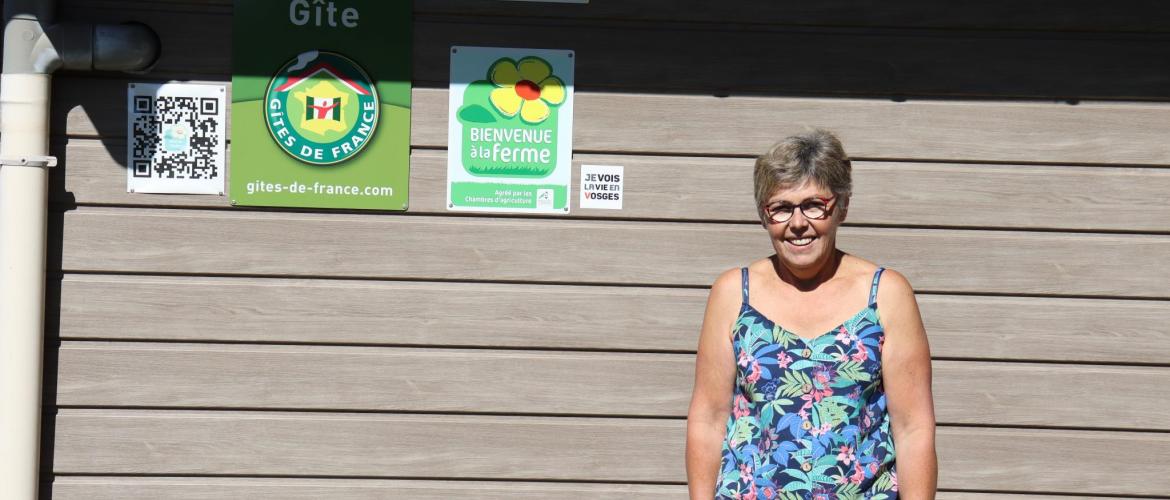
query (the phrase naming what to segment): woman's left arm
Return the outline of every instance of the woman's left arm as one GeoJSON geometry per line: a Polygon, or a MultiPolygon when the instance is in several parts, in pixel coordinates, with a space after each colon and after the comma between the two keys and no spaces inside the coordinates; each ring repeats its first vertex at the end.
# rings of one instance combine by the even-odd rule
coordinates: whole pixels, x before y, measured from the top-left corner
{"type": "Polygon", "coordinates": [[[885,336],[882,352],[882,369],[894,444],[899,498],[910,500],[934,499],[937,485],[937,460],[935,446],[935,420],[931,385],[932,375],[929,345],[912,287],[903,275],[888,269],[883,272],[877,300],[885,336]]]}

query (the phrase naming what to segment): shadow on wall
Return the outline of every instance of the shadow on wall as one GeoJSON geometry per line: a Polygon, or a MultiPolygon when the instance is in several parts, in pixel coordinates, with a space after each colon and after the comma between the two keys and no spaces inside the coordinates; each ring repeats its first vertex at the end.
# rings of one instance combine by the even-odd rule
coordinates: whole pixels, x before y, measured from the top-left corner
{"type": "MultiPolygon", "coordinates": [[[[1075,102],[1084,99],[1170,100],[1170,21],[1157,1],[1125,0],[1108,4],[1080,0],[1047,7],[1000,0],[957,6],[919,0],[896,2],[870,12],[843,1],[819,2],[813,5],[758,3],[730,9],[713,2],[654,0],[568,4],[466,0],[417,0],[413,28],[413,81],[415,88],[446,88],[451,45],[573,49],[576,53],[576,90],[657,94],[859,97],[887,99],[1037,99],[1075,102]]],[[[128,81],[229,81],[231,77],[232,11],[231,2],[170,2],[137,10],[135,3],[65,0],[58,9],[61,18],[99,22],[139,21],[153,27],[162,37],[162,56],[152,73],[144,76],[61,74],[55,89],[54,133],[64,135],[69,114],[85,113],[114,158],[125,164],[125,86],[128,81]],[[114,10],[104,3],[125,5],[114,10]]],[[[267,77],[275,68],[257,68],[244,71],[267,77]]]]}

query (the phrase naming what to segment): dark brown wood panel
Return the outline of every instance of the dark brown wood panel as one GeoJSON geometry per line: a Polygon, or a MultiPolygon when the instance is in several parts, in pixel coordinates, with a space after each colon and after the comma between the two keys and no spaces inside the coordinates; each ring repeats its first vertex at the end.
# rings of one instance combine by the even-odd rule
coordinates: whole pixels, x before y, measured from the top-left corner
{"type": "MultiPolygon", "coordinates": [[[[1170,89],[1170,38],[1164,35],[942,31],[859,30],[838,28],[810,28],[790,29],[718,24],[664,26],[659,23],[610,23],[569,19],[551,20],[528,6],[510,6],[511,10],[528,7],[528,17],[417,17],[414,23],[413,79],[417,82],[445,85],[448,80],[449,48],[454,45],[525,47],[538,40],[541,47],[576,50],[576,86],[580,89],[614,88],[637,91],[762,92],[898,96],[927,95],[1021,97],[1169,99],[1170,89]]],[[[162,75],[229,75],[231,71],[231,15],[224,14],[75,6],[65,10],[72,16],[90,21],[139,21],[153,26],[162,38],[163,54],[153,71],[162,75]]],[[[500,4],[481,2],[481,9],[500,8],[500,4]]],[[[677,119],[693,119],[690,113],[680,112],[677,119]]]]}
{"type": "MultiPolygon", "coordinates": [[[[277,342],[425,346],[659,351],[694,352],[707,291],[702,289],[453,283],[68,275],[62,281],[50,280],[51,289],[59,289],[59,317],[50,306],[50,321],[63,339],[111,339],[216,342],[277,342]]],[[[1170,341],[1165,319],[1170,316],[1170,301],[961,296],[920,294],[918,299],[935,358],[1165,364],[1170,341]]]]}
{"type": "MultiPolygon", "coordinates": [[[[681,155],[759,155],[780,138],[817,125],[839,132],[851,157],[862,159],[1170,165],[1170,144],[1164,139],[1170,132],[1170,104],[1085,102],[1074,106],[1061,103],[1001,101],[917,101],[897,102],[869,99],[785,98],[578,92],[575,97],[574,150],[581,153],[643,153],[681,155]],[[680,109],[693,112],[693,119],[679,120],[680,109]]],[[[125,137],[125,91],[128,80],[71,78],[60,79],[54,89],[52,120],[54,133],[114,141],[125,137]],[[120,96],[116,99],[94,99],[98,95],[120,96]]],[[[412,96],[412,145],[429,148],[446,148],[448,135],[448,92],[444,89],[416,88],[412,96]]]]}
{"type": "MultiPolygon", "coordinates": [[[[1170,204],[1162,202],[1170,188],[1170,170],[1158,168],[1081,167],[947,164],[858,161],[854,163],[854,192],[846,224],[868,224],[917,226],[1034,228],[1082,230],[1170,232],[1170,204]]],[[[579,164],[621,165],[625,167],[625,196],[622,210],[580,209],[574,192],[571,217],[704,220],[751,222],[756,221],[752,192],[753,159],[576,154],[574,160],[572,187],[579,188],[579,164]]],[[[53,171],[53,201],[62,203],[135,205],[160,207],[229,206],[230,196],[156,195],[125,192],[125,144],[84,139],[72,139],[55,147],[60,163],[53,171]]],[[[447,152],[416,150],[411,155],[410,212],[415,213],[446,213],[447,152]]]]}
{"type": "MultiPolygon", "coordinates": [[[[363,414],[182,411],[62,410],[56,415],[53,471],[60,474],[213,474],[298,476],[302,475],[520,480],[539,477],[549,480],[613,482],[685,482],[684,464],[685,422],[681,420],[363,414]]],[[[1170,456],[1170,434],[1156,433],[940,427],[937,433],[940,464],[940,489],[1108,495],[1159,495],[1170,490],[1170,477],[1161,473],[1170,456]]]]}
{"type": "MultiPolygon", "coordinates": [[[[542,219],[499,219],[472,217],[393,216],[99,208],[86,207],[63,214],[61,270],[120,273],[244,274],[249,275],[564,282],[707,286],[720,272],[772,253],[768,237],[760,226],[699,223],[676,224],[542,219]]],[[[1161,265],[1170,253],[1170,236],[1069,234],[998,231],[891,229],[846,227],[838,232],[839,247],[905,273],[919,289],[941,292],[1107,296],[1170,298],[1170,267],[1161,265]]]]}
{"type": "Polygon", "coordinates": [[[1166,32],[1170,26],[1160,3],[1153,0],[1129,0],[1106,5],[1090,1],[1017,1],[997,0],[958,4],[940,4],[926,0],[900,0],[879,7],[846,0],[835,0],[794,4],[774,4],[763,2],[735,7],[699,0],[665,0],[610,2],[592,2],[588,5],[551,5],[534,8],[530,6],[509,4],[497,5],[475,0],[422,0],[415,2],[415,14],[434,14],[496,16],[540,15],[560,19],[607,19],[712,23],[744,23],[748,25],[803,26],[913,27],[918,28],[1106,30],[1141,30],[1145,32],[1166,32]]]}
{"type": "MultiPolygon", "coordinates": [[[[222,345],[68,341],[59,350],[57,405],[96,407],[238,408],[432,412],[481,412],[503,414],[611,415],[685,418],[692,389],[694,354],[570,353],[561,352],[308,346],[222,345]]],[[[936,416],[939,424],[1026,426],[1170,431],[1170,417],[1163,403],[1170,397],[1170,367],[1125,367],[956,361],[933,362],[936,416]],[[1084,400],[1094,400],[1094,411],[1085,411],[1084,400]]]]}
{"type": "Polygon", "coordinates": [[[415,3],[415,13],[519,16],[536,14],[558,18],[581,19],[586,18],[713,23],[727,22],[787,26],[832,26],[1005,29],[1130,30],[1147,30],[1151,32],[1166,32],[1170,25],[1159,2],[1152,0],[1130,0],[1107,5],[1091,1],[1019,1],[997,0],[958,4],[941,4],[927,0],[900,0],[879,7],[846,0],[833,0],[795,4],[775,4],[763,2],[730,8],[726,5],[700,0],[650,0],[615,2],[592,2],[588,5],[543,5],[537,13],[531,6],[510,4],[495,5],[473,0],[420,0],[415,3]]]}
{"type": "MultiPolygon", "coordinates": [[[[540,39],[541,46],[575,50],[575,83],[579,90],[615,89],[632,92],[683,92],[729,94],[741,93],[892,96],[972,96],[995,97],[1170,99],[1170,37],[1164,35],[1128,36],[946,32],[858,32],[850,30],[785,30],[714,26],[667,30],[655,25],[576,25],[550,22],[542,18],[510,19],[501,26],[478,19],[464,24],[416,22],[414,81],[425,86],[445,86],[449,80],[449,48],[456,45],[522,47],[540,39]]],[[[692,109],[674,109],[672,122],[698,119],[692,109]]]]}
{"type": "MultiPolygon", "coordinates": [[[[415,16],[533,17],[579,20],[624,20],[783,25],[943,28],[977,29],[1170,32],[1170,24],[1158,0],[1120,0],[1106,4],[1087,0],[1062,1],[1034,0],[1025,1],[991,0],[976,3],[942,4],[925,0],[901,0],[884,4],[882,9],[861,8],[854,2],[839,0],[795,4],[749,3],[730,8],[725,5],[697,0],[648,0],[578,4],[547,3],[538,5],[489,2],[474,0],[421,0],[415,2],[415,16]]],[[[66,0],[61,3],[65,12],[100,7],[231,13],[233,3],[229,0],[66,0]]]]}
{"type": "Polygon", "coordinates": [[[526,4],[498,4],[473,0],[416,0],[415,14],[434,14],[515,17],[536,16],[560,19],[608,19],[687,22],[719,24],[724,23],[811,26],[905,27],[929,28],[1105,31],[1170,31],[1170,23],[1160,2],[1153,0],[1128,0],[1107,4],[1082,0],[1058,2],[993,0],[974,3],[942,3],[925,0],[902,0],[883,4],[881,8],[870,8],[845,0],[799,3],[754,2],[735,6],[700,0],[646,0],[619,2],[591,2],[585,5],[546,4],[536,7],[526,4]]]}

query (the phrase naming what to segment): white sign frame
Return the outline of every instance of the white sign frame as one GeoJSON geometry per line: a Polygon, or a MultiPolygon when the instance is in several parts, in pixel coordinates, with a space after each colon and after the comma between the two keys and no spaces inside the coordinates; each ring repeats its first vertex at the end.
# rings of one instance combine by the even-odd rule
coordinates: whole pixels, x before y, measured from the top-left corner
{"type": "Polygon", "coordinates": [[[227,102],[225,85],[214,84],[166,83],[129,83],[127,89],[127,154],[126,159],[127,193],[198,194],[224,195],[227,164],[225,160],[227,102]],[[196,136],[214,136],[210,158],[196,154],[192,160],[196,162],[206,161],[211,165],[189,164],[190,170],[208,168],[214,169],[215,175],[202,178],[156,176],[155,165],[163,161],[178,161],[180,155],[190,152],[192,139],[196,136]],[[172,98],[191,98],[194,108],[189,110],[173,110],[159,123],[143,118],[147,115],[157,115],[159,97],[172,98]],[[182,122],[167,123],[177,116],[193,116],[197,122],[195,126],[182,122]],[[152,132],[136,133],[136,127],[148,127],[152,132]],[[153,137],[155,144],[147,144],[153,137]],[[205,120],[214,118],[214,124],[205,120]]]}
{"type": "MultiPolygon", "coordinates": [[[[451,48],[451,62],[449,96],[448,171],[446,205],[449,211],[495,213],[531,213],[555,215],[566,215],[571,211],[572,189],[572,145],[574,112],[575,52],[568,50],[516,48],[455,46],[451,48]],[[464,104],[463,99],[470,82],[484,80],[491,62],[505,57],[518,62],[529,55],[544,59],[552,66],[552,74],[563,82],[565,93],[564,101],[557,106],[558,112],[556,147],[556,165],[552,173],[543,178],[526,178],[508,177],[490,178],[473,175],[465,170],[462,164],[463,142],[463,126],[457,118],[457,113],[464,104]],[[565,205],[561,208],[542,206],[538,200],[536,208],[514,208],[461,206],[452,202],[452,185],[456,183],[479,183],[488,184],[497,182],[501,184],[538,186],[543,185],[565,186],[565,205]]],[[[537,197],[545,195],[537,189],[537,197]]]]}

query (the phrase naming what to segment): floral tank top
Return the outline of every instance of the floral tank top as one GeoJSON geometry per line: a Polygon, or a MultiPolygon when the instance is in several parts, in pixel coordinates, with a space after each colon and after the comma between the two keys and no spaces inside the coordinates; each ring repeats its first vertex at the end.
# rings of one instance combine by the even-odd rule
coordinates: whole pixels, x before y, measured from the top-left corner
{"type": "Polygon", "coordinates": [[[881,351],[885,334],[878,320],[876,297],[882,267],[874,275],[867,306],[833,330],[814,338],[801,337],[765,317],[748,303],[748,269],[742,268],[742,307],[733,329],[733,346],[737,364],[734,397],[727,425],[715,498],[752,500],[793,499],[894,499],[898,497],[894,449],[881,372],[881,351]]]}

